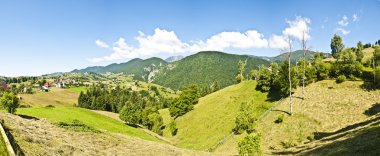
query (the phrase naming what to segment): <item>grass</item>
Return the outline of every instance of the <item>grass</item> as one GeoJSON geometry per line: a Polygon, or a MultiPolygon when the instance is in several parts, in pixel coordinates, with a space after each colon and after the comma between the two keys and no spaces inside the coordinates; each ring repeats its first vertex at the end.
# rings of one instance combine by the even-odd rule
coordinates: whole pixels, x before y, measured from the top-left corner
{"type": "Polygon", "coordinates": [[[0,136],[0,156],[8,156],[9,155],[7,150],[5,142],[1,134],[0,136]]]}
{"type": "Polygon", "coordinates": [[[254,81],[244,81],[242,83],[225,88],[200,99],[198,104],[195,106],[194,110],[189,112],[185,115],[176,119],[176,121],[178,132],[176,136],[172,137],[173,142],[180,147],[201,150],[207,150],[211,148],[224,138],[230,134],[235,126],[235,120],[242,102],[251,102],[256,106],[257,116],[261,115],[266,110],[261,107],[269,107],[272,103],[267,101],[267,94],[255,90],[256,82],[254,81]]]}
{"type": "Polygon", "coordinates": [[[81,87],[71,87],[66,89],[70,91],[72,92],[77,93],[83,92],[84,94],[87,90],[87,87],[83,86],[79,86],[81,87]]]}
{"type": "MultiPolygon", "coordinates": [[[[332,80],[325,80],[308,85],[305,89],[305,100],[301,100],[302,94],[302,88],[298,88],[294,94],[293,103],[293,115],[289,116],[286,112],[289,112],[289,98],[284,99],[279,105],[258,123],[257,130],[262,136],[261,145],[264,153],[271,155],[295,154],[307,149],[313,149],[320,134],[329,134],[333,132],[339,132],[335,135],[346,135],[341,132],[348,126],[356,124],[367,120],[371,118],[368,114],[375,114],[374,111],[380,112],[377,104],[380,100],[380,90],[374,91],[367,91],[361,87],[363,81],[348,81],[338,84],[332,80]],[[276,123],[278,116],[284,114],[283,122],[276,123]]],[[[222,153],[237,154],[237,142],[241,140],[246,134],[234,136],[216,150],[217,153],[222,153]]],[[[336,142],[339,139],[344,140],[348,138],[340,137],[333,135],[329,142],[320,142],[319,145],[325,145],[332,142],[336,142]]],[[[367,142],[368,147],[375,146],[367,142]]],[[[308,155],[313,155],[313,153],[308,153],[308,155]]],[[[359,125],[358,128],[364,128],[359,125]]],[[[349,156],[354,153],[348,153],[349,156]]],[[[374,139],[376,136],[372,136],[374,139]]],[[[341,143],[339,146],[343,146],[341,143]]]]}
{"type": "Polygon", "coordinates": [[[374,48],[370,47],[371,48],[367,48],[363,50],[364,56],[362,62],[364,63],[368,61],[370,59],[372,59],[374,52],[374,48]]]}
{"type": "MultiPolygon", "coordinates": [[[[166,126],[164,127],[168,127],[168,126],[173,119],[170,115],[170,113],[168,108],[164,109],[159,110],[159,112],[163,119],[163,124],[166,126]]],[[[171,137],[172,136],[170,131],[169,128],[165,128],[163,131],[163,136],[167,137],[171,137]]]]}
{"type": "Polygon", "coordinates": [[[59,88],[51,87],[49,91],[50,92],[45,92],[37,91],[33,94],[19,94],[22,98],[21,104],[24,105],[28,105],[32,107],[44,107],[48,105],[52,105],[56,107],[74,106],[72,104],[76,104],[79,96],[79,93],[77,93],[64,89],[59,88]]]}
{"type": "Polygon", "coordinates": [[[51,121],[56,123],[60,122],[69,123],[73,121],[73,120],[77,120],[86,125],[95,129],[100,130],[104,130],[110,132],[119,133],[137,137],[148,140],[161,142],[160,140],[136,128],[131,127],[124,124],[119,121],[104,116],[86,109],[71,107],[49,108],[42,107],[40,108],[21,108],[17,110],[17,114],[35,117],[40,118],[45,118],[51,121]]]}

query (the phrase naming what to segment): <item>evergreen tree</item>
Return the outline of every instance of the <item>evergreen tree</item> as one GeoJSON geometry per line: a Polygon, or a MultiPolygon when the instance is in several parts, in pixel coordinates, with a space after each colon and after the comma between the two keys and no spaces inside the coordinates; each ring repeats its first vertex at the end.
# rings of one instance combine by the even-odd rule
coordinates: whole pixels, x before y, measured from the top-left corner
{"type": "Polygon", "coordinates": [[[330,46],[332,51],[331,52],[333,57],[336,58],[337,58],[338,54],[344,49],[344,45],[342,41],[342,39],[339,35],[335,34],[334,33],[334,37],[331,39],[331,43],[330,46]]]}

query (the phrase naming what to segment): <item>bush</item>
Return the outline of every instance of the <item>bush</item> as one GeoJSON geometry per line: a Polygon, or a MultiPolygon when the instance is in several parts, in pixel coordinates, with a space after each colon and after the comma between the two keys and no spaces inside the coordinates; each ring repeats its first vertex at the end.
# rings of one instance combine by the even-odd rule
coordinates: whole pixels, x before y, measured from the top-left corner
{"type": "Polygon", "coordinates": [[[260,142],[261,138],[259,134],[252,134],[247,136],[238,143],[239,153],[239,155],[244,155],[253,156],[262,155],[261,147],[260,146],[260,142]]]}
{"type": "Polygon", "coordinates": [[[91,132],[100,133],[100,131],[93,128],[84,124],[78,120],[74,119],[74,120],[68,123],[64,122],[59,122],[57,123],[58,127],[59,127],[71,130],[85,132],[91,132]]]}
{"type": "Polygon", "coordinates": [[[276,121],[275,119],[275,123],[282,123],[284,118],[284,114],[280,114],[279,116],[278,114],[276,121]]]}
{"type": "Polygon", "coordinates": [[[240,134],[244,132],[245,131],[247,131],[247,133],[251,133],[254,131],[256,118],[254,113],[253,113],[254,111],[252,107],[252,104],[249,104],[245,102],[243,102],[240,107],[240,110],[238,116],[236,117],[235,124],[236,124],[234,129],[232,130],[236,132],[234,133],[240,134]]]}
{"type": "Polygon", "coordinates": [[[174,120],[172,120],[169,125],[169,129],[173,137],[174,136],[176,135],[178,130],[176,126],[176,124],[174,120]]]}
{"type": "Polygon", "coordinates": [[[44,107],[50,108],[54,108],[56,107],[52,105],[48,105],[44,107]]]}
{"type": "Polygon", "coordinates": [[[341,75],[337,77],[336,82],[337,83],[341,83],[345,81],[346,81],[346,76],[342,75],[341,75]]]}

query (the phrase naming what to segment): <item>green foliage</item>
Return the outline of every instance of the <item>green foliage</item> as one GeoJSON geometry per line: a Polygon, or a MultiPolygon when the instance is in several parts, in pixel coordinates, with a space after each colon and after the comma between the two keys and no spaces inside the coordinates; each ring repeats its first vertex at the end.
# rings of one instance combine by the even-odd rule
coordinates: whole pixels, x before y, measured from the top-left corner
{"type": "Polygon", "coordinates": [[[261,136],[258,134],[252,134],[243,138],[238,144],[239,151],[239,155],[248,156],[257,156],[262,155],[262,151],[260,145],[261,136]]]}
{"type": "Polygon", "coordinates": [[[153,82],[174,89],[178,89],[182,87],[191,84],[196,84],[201,87],[208,86],[215,81],[218,81],[219,88],[223,88],[236,83],[236,77],[237,73],[236,66],[240,60],[247,60],[247,63],[242,77],[245,77],[249,74],[248,72],[252,69],[256,68],[262,64],[267,65],[270,63],[263,59],[259,58],[255,58],[244,55],[240,55],[228,54],[220,52],[207,51],[205,52],[201,52],[187,57],[179,61],[174,62],[168,65],[161,69],[155,78],[153,82]]]}
{"type": "Polygon", "coordinates": [[[172,136],[175,136],[177,134],[178,128],[177,129],[176,124],[174,120],[171,120],[171,121],[168,126],[169,126],[169,130],[170,130],[172,136]]]}
{"type": "Polygon", "coordinates": [[[364,56],[363,48],[364,50],[362,42],[360,40],[357,44],[357,48],[355,52],[356,54],[356,61],[361,62],[364,56]]]}
{"type": "Polygon", "coordinates": [[[260,68],[260,71],[259,76],[257,80],[257,84],[256,89],[257,89],[264,92],[268,92],[270,89],[272,85],[272,73],[269,69],[269,68],[264,66],[263,64],[260,68]]]}
{"type": "Polygon", "coordinates": [[[276,80],[277,86],[279,86],[280,94],[284,97],[285,97],[289,96],[290,88],[296,89],[298,84],[298,77],[296,68],[292,65],[290,65],[290,75],[291,83],[292,85],[290,87],[289,76],[289,64],[286,60],[282,65],[279,71],[279,75],[276,80]]]}
{"type": "Polygon", "coordinates": [[[247,64],[247,60],[244,61],[240,60],[239,60],[238,65],[238,73],[236,77],[237,84],[238,83],[239,83],[245,80],[244,75],[243,75],[245,71],[245,68],[247,64]]]}
{"type": "Polygon", "coordinates": [[[149,123],[147,124],[148,128],[149,129],[158,134],[161,135],[163,134],[162,128],[163,126],[163,120],[160,114],[158,113],[153,113],[148,115],[149,123]]]}
{"type": "Polygon", "coordinates": [[[16,111],[16,110],[20,105],[20,103],[18,97],[12,93],[4,93],[2,97],[0,98],[0,102],[3,108],[6,109],[8,113],[14,114],[16,111]]]}
{"type": "Polygon", "coordinates": [[[380,64],[380,47],[378,46],[377,46],[373,49],[375,49],[374,53],[374,57],[373,58],[375,62],[375,66],[379,66],[380,64]]]}
{"type": "Polygon", "coordinates": [[[342,43],[342,39],[339,35],[335,34],[334,33],[334,37],[331,39],[331,43],[330,46],[332,51],[331,52],[334,58],[337,58],[338,54],[343,50],[344,46],[343,41],[342,43]]]}
{"type": "Polygon", "coordinates": [[[199,90],[198,86],[193,84],[194,85],[190,85],[184,88],[179,97],[174,99],[173,100],[169,107],[170,115],[175,118],[176,118],[185,114],[191,110],[193,109],[193,105],[194,105],[198,102],[199,94],[199,90]]]}
{"type": "Polygon", "coordinates": [[[375,76],[375,80],[374,87],[376,88],[380,88],[380,66],[377,66],[374,72],[375,76]]]}
{"type": "Polygon", "coordinates": [[[317,53],[313,56],[312,61],[312,66],[315,68],[316,72],[316,76],[318,80],[322,80],[327,79],[330,73],[331,67],[331,65],[332,64],[323,62],[323,58],[322,53],[317,53]]]}
{"type": "Polygon", "coordinates": [[[341,83],[345,81],[346,81],[346,76],[342,75],[341,75],[337,77],[336,82],[337,83],[341,83]]]}
{"type": "Polygon", "coordinates": [[[241,103],[240,109],[235,121],[235,127],[233,130],[236,134],[240,134],[244,132],[245,131],[247,131],[247,133],[252,133],[254,130],[257,118],[256,120],[256,114],[254,114],[255,110],[254,109],[253,104],[249,104],[245,102],[241,103]]]}

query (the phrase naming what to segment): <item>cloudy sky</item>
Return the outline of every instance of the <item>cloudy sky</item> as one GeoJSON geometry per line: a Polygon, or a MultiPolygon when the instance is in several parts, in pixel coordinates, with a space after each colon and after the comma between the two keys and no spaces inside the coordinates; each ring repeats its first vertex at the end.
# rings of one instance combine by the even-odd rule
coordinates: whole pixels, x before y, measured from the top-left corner
{"type": "Polygon", "coordinates": [[[55,0],[51,1],[35,0],[0,0],[0,76],[38,75],[61,71],[70,71],[77,68],[114,63],[125,62],[133,58],[166,57],[177,55],[190,55],[199,51],[210,50],[223,51],[229,53],[265,56],[274,56],[279,54],[286,45],[286,38],[291,37],[294,41],[294,49],[300,49],[299,41],[304,31],[309,48],[316,51],[330,52],[330,39],[335,33],[341,35],[346,46],[355,46],[359,40],[372,43],[380,38],[380,5],[380,0],[370,0],[366,1],[354,0],[310,0],[306,1],[296,0],[281,1],[277,0],[254,1],[250,0],[195,0],[155,1],[77,0],[55,0]]]}

